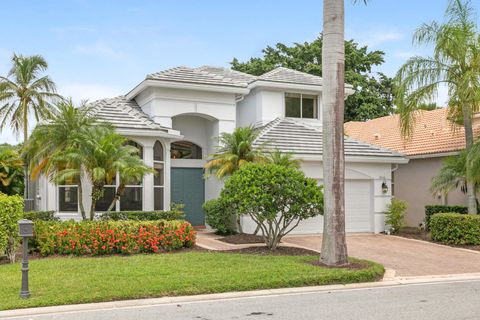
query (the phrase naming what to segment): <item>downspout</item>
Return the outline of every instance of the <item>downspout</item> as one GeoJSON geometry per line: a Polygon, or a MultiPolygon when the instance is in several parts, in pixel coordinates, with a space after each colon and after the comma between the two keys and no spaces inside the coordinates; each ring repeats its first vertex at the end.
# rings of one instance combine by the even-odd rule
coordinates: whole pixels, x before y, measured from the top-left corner
{"type": "Polygon", "coordinates": [[[392,166],[391,173],[391,181],[393,182],[392,185],[392,197],[396,196],[394,194],[394,185],[395,179],[394,181],[394,176],[395,170],[396,172],[399,168],[399,165],[397,164],[395,164],[393,168],[392,166]]]}

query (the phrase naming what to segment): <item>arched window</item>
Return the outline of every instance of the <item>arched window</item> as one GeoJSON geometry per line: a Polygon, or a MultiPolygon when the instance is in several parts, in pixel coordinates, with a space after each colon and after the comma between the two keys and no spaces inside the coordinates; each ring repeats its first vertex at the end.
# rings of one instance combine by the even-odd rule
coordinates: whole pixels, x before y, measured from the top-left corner
{"type": "Polygon", "coordinates": [[[154,170],[157,172],[154,176],[154,210],[164,210],[164,149],[162,144],[157,140],[154,145],[153,151],[154,157],[154,170]]]}
{"type": "Polygon", "coordinates": [[[171,145],[171,158],[174,159],[202,159],[202,148],[199,146],[191,142],[187,141],[176,141],[178,142],[173,142],[171,145]]]}

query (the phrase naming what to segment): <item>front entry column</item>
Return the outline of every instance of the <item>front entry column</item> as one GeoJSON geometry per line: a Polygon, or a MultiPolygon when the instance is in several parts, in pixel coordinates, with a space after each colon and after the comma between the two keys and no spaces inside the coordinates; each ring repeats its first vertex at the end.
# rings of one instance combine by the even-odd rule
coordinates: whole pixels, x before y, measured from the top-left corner
{"type": "MultiPolygon", "coordinates": [[[[154,211],[154,194],[153,192],[154,178],[153,174],[148,174],[144,176],[143,181],[144,198],[143,201],[143,211],[154,211]]],[[[145,164],[149,167],[153,167],[153,144],[143,145],[143,155],[144,159],[143,160],[145,164]]]]}

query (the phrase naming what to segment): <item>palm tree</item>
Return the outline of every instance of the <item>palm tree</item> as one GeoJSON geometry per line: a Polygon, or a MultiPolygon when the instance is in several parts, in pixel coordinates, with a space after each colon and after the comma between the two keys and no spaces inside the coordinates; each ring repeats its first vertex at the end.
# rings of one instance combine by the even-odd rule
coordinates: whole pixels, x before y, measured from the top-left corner
{"type": "Polygon", "coordinates": [[[212,155],[212,159],[207,162],[205,169],[210,173],[215,173],[217,177],[221,179],[232,174],[236,171],[243,165],[249,162],[264,162],[267,160],[260,150],[254,149],[253,144],[254,140],[257,138],[259,131],[252,126],[236,128],[232,133],[222,133],[219,139],[219,145],[217,148],[217,152],[212,155]]]}
{"type": "MultiPolygon", "coordinates": [[[[38,55],[30,56],[23,56],[14,54],[12,58],[12,66],[6,77],[0,76],[0,130],[9,124],[15,133],[23,132],[23,141],[26,142],[28,137],[29,115],[32,113],[36,121],[47,119],[51,117],[55,112],[55,108],[51,103],[61,98],[56,92],[56,88],[54,83],[48,76],[40,74],[47,69],[48,65],[44,58],[38,55]]],[[[25,198],[28,199],[28,173],[25,171],[25,198]]]]}
{"type": "Polygon", "coordinates": [[[466,192],[467,178],[467,151],[463,150],[459,155],[449,157],[444,160],[441,168],[438,172],[436,176],[432,178],[430,190],[433,194],[441,193],[444,197],[451,191],[459,187],[461,188],[462,192],[466,192]]]}
{"type": "MultiPolygon", "coordinates": [[[[460,119],[464,127],[466,146],[467,150],[471,148],[474,142],[472,124],[472,114],[480,110],[480,39],[470,3],[459,0],[450,0],[445,15],[446,22],[442,23],[435,22],[424,24],[416,30],[413,39],[414,44],[421,45],[434,45],[434,51],[432,57],[412,57],[398,70],[395,80],[397,86],[396,103],[400,117],[400,123],[402,132],[405,137],[409,139],[415,120],[416,112],[421,105],[434,99],[442,85],[447,86],[449,99],[447,103],[449,108],[449,116],[454,119],[460,119]]],[[[467,200],[469,213],[473,214],[477,212],[475,196],[475,188],[472,182],[467,181],[467,200]]]]}
{"type": "Polygon", "coordinates": [[[294,158],[293,153],[289,153],[281,152],[281,151],[277,149],[266,153],[266,159],[271,163],[287,167],[290,167],[298,169],[300,168],[300,163],[301,163],[300,159],[298,159],[294,158]]]}
{"type": "Polygon", "coordinates": [[[58,171],[55,176],[55,181],[60,182],[73,177],[77,177],[84,174],[86,178],[92,185],[91,200],[91,205],[89,214],[90,220],[94,220],[96,203],[103,195],[103,187],[107,184],[112,184],[118,172],[126,174],[123,178],[123,184],[128,183],[134,180],[138,181],[147,173],[154,173],[153,169],[145,166],[139,157],[137,148],[126,144],[127,140],[126,138],[118,134],[110,127],[105,127],[97,126],[85,131],[82,135],[77,135],[76,140],[75,147],[70,147],[61,154],[57,154],[54,161],[65,165],[65,169],[58,171]]]}
{"type": "MultiPolygon", "coordinates": [[[[29,167],[32,179],[36,180],[41,173],[53,180],[58,171],[67,168],[62,164],[58,163],[57,159],[58,155],[63,153],[68,149],[77,148],[82,136],[93,127],[106,126],[91,114],[91,108],[83,103],[77,109],[70,99],[61,102],[56,105],[58,112],[52,115],[51,119],[47,122],[38,124],[33,131],[27,143],[24,147],[25,158],[29,159],[29,167]]],[[[78,175],[70,178],[78,183],[79,199],[83,198],[82,171],[77,171],[78,175]]],[[[85,221],[86,216],[82,200],[79,204],[82,217],[85,221]]],[[[77,164],[75,168],[71,162],[69,169],[79,169],[81,164],[77,164]]]]}

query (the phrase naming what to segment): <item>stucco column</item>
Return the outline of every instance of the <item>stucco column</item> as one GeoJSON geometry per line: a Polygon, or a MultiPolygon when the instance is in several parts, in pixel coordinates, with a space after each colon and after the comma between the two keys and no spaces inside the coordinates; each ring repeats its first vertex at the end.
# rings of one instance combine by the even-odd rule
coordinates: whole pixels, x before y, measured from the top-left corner
{"type": "MultiPolygon", "coordinates": [[[[154,178],[153,174],[146,174],[143,179],[143,211],[154,211],[154,194],[153,192],[154,178]]],[[[153,167],[153,144],[143,145],[143,151],[144,163],[149,167],[153,167]]]]}
{"type": "Polygon", "coordinates": [[[231,120],[218,120],[215,127],[217,135],[218,136],[222,133],[231,133],[234,131],[235,127],[235,121],[231,120]]]}
{"type": "Polygon", "coordinates": [[[386,177],[381,177],[374,179],[373,184],[374,218],[374,233],[384,232],[386,228],[385,223],[385,211],[387,210],[387,206],[390,204],[392,195],[391,193],[392,189],[391,183],[391,179],[386,177]],[[389,190],[385,193],[382,192],[382,184],[385,182],[389,190]]]}
{"type": "Polygon", "coordinates": [[[171,143],[170,141],[164,141],[165,154],[164,163],[164,210],[170,210],[171,196],[171,157],[170,153],[171,143]]]}

